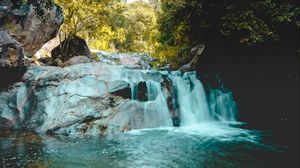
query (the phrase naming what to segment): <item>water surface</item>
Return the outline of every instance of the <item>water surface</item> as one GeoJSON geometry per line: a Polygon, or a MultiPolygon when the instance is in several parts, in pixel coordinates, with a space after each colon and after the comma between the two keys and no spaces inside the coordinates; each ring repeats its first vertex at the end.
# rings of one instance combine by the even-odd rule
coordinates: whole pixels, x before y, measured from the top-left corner
{"type": "Polygon", "coordinates": [[[207,123],[195,126],[176,128],[167,128],[136,130],[125,133],[113,135],[105,137],[59,137],[39,136],[32,133],[2,131],[0,135],[0,164],[3,167],[33,167],[68,168],[94,168],[92,167],[103,168],[113,167],[120,168],[135,168],[139,167],[152,168],[188,167],[193,168],[238,168],[243,167],[248,168],[252,168],[296,167],[293,155],[296,151],[287,147],[277,146],[271,143],[266,144],[268,137],[262,132],[248,130],[239,128],[241,126],[235,124],[230,126],[220,123],[207,123]]]}

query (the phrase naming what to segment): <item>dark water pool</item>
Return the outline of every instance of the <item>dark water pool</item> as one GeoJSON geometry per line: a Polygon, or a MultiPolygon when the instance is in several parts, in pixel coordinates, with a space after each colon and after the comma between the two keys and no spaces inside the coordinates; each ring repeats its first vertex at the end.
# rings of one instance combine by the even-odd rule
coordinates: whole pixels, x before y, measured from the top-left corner
{"type": "Polygon", "coordinates": [[[0,163],[1,167],[56,168],[141,168],[228,168],[298,168],[298,161],[296,156],[298,150],[263,142],[269,142],[270,136],[265,136],[263,132],[251,131],[235,127],[231,127],[221,124],[203,124],[193,127],[154,129],[133,131],[126,133],[105,137],[84,137],[80,138],[68,137],[57,137],[39,136],[32,133],[2,131],[0,134],[0,163]]]}

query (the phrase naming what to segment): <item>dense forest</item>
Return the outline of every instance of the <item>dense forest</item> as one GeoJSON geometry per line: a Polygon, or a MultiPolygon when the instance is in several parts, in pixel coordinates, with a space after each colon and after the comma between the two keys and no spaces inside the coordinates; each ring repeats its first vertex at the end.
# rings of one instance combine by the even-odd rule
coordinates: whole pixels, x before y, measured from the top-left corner
{"type": "MultiPolygon", "coordinates": [[[[159,65],[171,63],[175,69],[190,61],[189,55],[191,48],[203,43],[212,49],[221,44],[250,48],[262,46],[268,44],[273,44],[299,52],[298,44],[300,23],[300,7],[298,1],[291,0],[287,1],[279,0],[244,0],[242,3],[237,0],[225,0],[221,1],[213,0],[174,0],[170,1],[164,0],[133,1],[119,0],[80,0],[76,1],[68,0],[54,0],[64,10],[64,21],[60,33],[60,37],[67,38],[78,36],[86,40],[91,49],[119,52],[144,52],[159,58],[159,65]]],[[[29,3],[35,6],[36,13],[40,16],[44,18],[42,7],[51,8],[53,1],[19,0],[21,1],[14,1],[14,6],[19,6],[25,3],[29,3]]]]}
{"type": "MultiPolygon", "coordinates": [[[[70,38],[74,36],[79,36],[87,41],[91,49],[119,52],[144,52],[159,58],[159,65],[171,63],[175,69],[190,61],[189,54],[191,48],[203,43],[211,48],[223,44],[228,44],[235,46],[250,48],[262,46],[268,44],[273,44],[296,51],[299,49],[297,45],[298,44],[300,23],[300,9],[298,1],[266,0],[246,0],[242,3],[237,0],[212,1],[204,0],[179,0],[169,1],[165,0],[133,1],[129,3],[125,0],[90,0],[86,1],[56,0],[55,2],[63,8],[65,20],[60,33],[63,38],[70,38]]],[[[36,12],[43,18],[43,11],[39,10],[43,6],[50,8],[52,4],[51,1],[40,1],[33,0],[29,1],[16,1],[16,5],[20,5],[23,3],[30,3],[36,6],[36,12]]]]}
{"type": "Polygon", "coordinates": [[[287,47],[293,50],[297,50],[297,41],[299,36],[300,18],[300,8],[296,1],[266,0],[246,0],[242,2],[235,0],[214,1],[200,0],[191,0],[193,1],[181,0],[169,1],[165,0],[135,1],[130,3],[120,0],[109,0],[101,1],[93,0],[85,1],[55,0],[63,8],[65,17],[64,23],[62,27],[62,36],[72,37],[76,35],[84,38],[92,49],[122,52],[145,52],[159,58],[161,64],[172,63],[173,67],[177,68],[181,65],[189,61],[188,56],[191,48],[202,43],[212,47],[221,43],[249,47],[255,47],[269,43],[275,44],[279,44],[283,47],[287,47]]]}

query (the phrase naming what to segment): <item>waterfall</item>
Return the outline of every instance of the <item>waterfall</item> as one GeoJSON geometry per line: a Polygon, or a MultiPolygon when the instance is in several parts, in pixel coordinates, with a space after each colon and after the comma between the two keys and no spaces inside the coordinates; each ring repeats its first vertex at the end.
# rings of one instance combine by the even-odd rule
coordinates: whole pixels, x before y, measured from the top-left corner
{"type": "Polygon", "coordinates": [[[236,121],[237,105],[233,98],[233,96],[231,92],[227,91],[223,91],[216,89],[211,89],[209,95],[210,108],[213,113],[214,117],[215,115],[215,120],[224,121],[236,121]]]}
{"type": "Polygon", "coordinates": [[[211,118],[209,109],[204,89],[202,84],[196,77],[196,73],[187,73],[183,74],[183,75],[177,72],[170,75],[170,78],[173,84],[174,89],[177,93],[177,97],[174,97],[177,99],[179,106],[180,111],[179,112],[182,125],[194,125],[198,123],[207,121],[211,121],[211,118]]]}
{"type": "Polygon", "coordinates": [[[207,97],[203,85],[197,77],[197,72],[191,72],[183,73],[177,72],[141,71],[130,71],[130,73],[125,73],[124,80],[129,83],[131,91],[131,108],[127,108],[131,113],[131,129],[163,127],[168,127],[181,125],[182,126],[196,125],[201,123],[210,122],[220,122],[235,121],[236,117],[237,106],[234,100],[231,92],[227,91],[226,92],[219,89],[210,89],[207,97]],[[141,87],[142,85],[147,88],[141,87]]]}

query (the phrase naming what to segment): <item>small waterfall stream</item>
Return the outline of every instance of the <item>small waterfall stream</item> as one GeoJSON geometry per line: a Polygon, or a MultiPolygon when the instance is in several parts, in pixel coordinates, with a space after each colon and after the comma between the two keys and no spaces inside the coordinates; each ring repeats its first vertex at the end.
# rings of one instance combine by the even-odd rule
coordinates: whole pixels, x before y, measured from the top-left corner
{"type": "Polygon", "coordinates": [[[129,83],[131,91],[131,99],[132,108],[127,108],[131,113],[131,129],[148,128],[182,126],[188,126],[195,125],[207,122],[229,122],[236,120],[236,115],[237,107],[232,95],[229,91],[224,92],[224,91],[217,89],[210,89],[207,97],[203,85],[197,77],[196,72],[186,72],[188,73],[157,71],[130,71],[130,73],[124,73],[124,80],[129,83]],[[143,84],[145,88],[143,89],[139,86],[143,84]],[[140,95],[144,93],[144,97],[140,95]]]}

